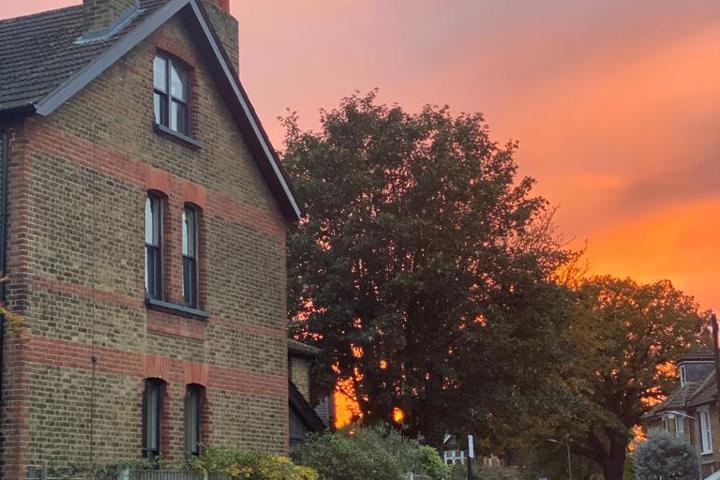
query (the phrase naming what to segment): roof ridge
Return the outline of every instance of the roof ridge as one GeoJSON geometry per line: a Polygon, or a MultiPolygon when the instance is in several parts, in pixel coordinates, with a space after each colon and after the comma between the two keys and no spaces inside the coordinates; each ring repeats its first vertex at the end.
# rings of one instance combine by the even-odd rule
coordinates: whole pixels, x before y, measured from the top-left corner
{"type": "Polygon", "coordinates": [[[59,8],[59,9],[48,10],[20,16],[0,19],[0,25],[5,26],[2,24],[17,22],[23,20],[28,20],[33,19],[37,17],[46,16],[57,15],[61,13],[76,10],[83,9],[82,5],[71,5],[71,6],[59,8]]]}

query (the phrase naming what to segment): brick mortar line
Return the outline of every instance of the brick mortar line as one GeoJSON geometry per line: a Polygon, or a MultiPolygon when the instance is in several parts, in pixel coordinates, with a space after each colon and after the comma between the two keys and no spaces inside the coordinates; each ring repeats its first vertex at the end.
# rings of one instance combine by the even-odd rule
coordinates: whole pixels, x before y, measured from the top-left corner
{"type": "MultiPolygon", "coordinates": [[[[96,370],[104,373],[137,378],[148,378],[145,362],[147,357],[168,363],[170,374],[164,380],[177,385],[186,383],[183,373],[187,366],[208,366],[208,388],[273,398],[285,398],[287,394],[286,378],[279,375],[252,372],[242,369],[232,369],[204,363],[200,364],[170,357],[161,357],[135,352],[127,352],[106,348],[95,348],[95,355],[98,359],[96,370]]],[[[92,370],[91,356],[92,352],[91,346],[83,343],[36,336],[31,336],[27,339],[26,362],[30,364],[43,365],[82,370],[92,370]]]]}
{"type": "MultiPolygon", "coordinates": [[[[133,308],[139,310],[147,311],[144,300],[140,300],[136,298],[91,287],[39,277],[35,277],[29,282],[33,288],[59,292],[78,296],[86,300],[95,300],[111,306],[125,308],[133,308]]],[[[280,339],[287,339],[287,332],[283,329],[276,329],[244,322],[230,320],[213,314],[208,321],[207,325],[231,330],[242,333],[259,336],[280,339]]],[[[179,320],[191,322],[193,320],[177,316],[179,320]]]]}
{"type": "Polygon", "coordinates": [[[39,151],[53,155],[98,173],[130,183],[145,190],[149,189],[147,181],[154,174],[168,177],[173,185],[179,191],[195,189],[207,193],[207,205],[205,206],[207,214],[244,226],[284,244],[286,234],[284,221],[278,221],[275,215],[252,205],[234,200],[219,192],[210,190],[205,186],[140,161],[130,159],[126,156],[107,149],[101,145],[89,142],[69,133],[48,125],[39,126],[37,122],[31,132],[35,140],[30,146],[28,154],[39,151]],[[96,149],[96,155],[106,160],[94,165],[84,153],[96,149]]]}

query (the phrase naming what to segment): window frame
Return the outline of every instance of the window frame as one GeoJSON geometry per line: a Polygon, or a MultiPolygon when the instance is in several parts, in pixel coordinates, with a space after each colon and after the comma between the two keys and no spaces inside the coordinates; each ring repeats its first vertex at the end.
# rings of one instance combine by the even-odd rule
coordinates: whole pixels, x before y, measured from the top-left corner
{"type": "Polygon", "coordinates": [[[182,292],[184,305],[196,309],[200,308],[199,287],[200,280],[199,267],[199,249],[200,239],[199,230],[201,210],[197,206],[187,203],[184,206],[181,221],[182,238],[181,247],[183,279],[182,292]],[[187,220],[188,216],[192,217],[192,221],[189,227],[187,220]]]}
{"type": "Polygon", "coordinates": [[[681,438],[685,437],[685,420],[682,416],[676,415],[674,419],[675,423],[675,435],[677,438],[681,438]]]}
{"type": "Polygon", "coordinates": [[[146,194],[145,209],[145,288],[147,298],[155,300],[163,300],[164,296],[164,287],[163,283],[164,277],[164,267],[163,256],[164,252],[163,241],[164,200],[163,196],[156,192],[151,191],[146,194]],[[151,231],[149,244],[148,239],[148,213],[150,213],[150,227],[151,231]]]}
{"type": "Polygon", "coordinates": [[[713,454],[712,430],[709,407],[698,410],[699,419],[700,441],[701,453],[702,455],[713,454]]]}
{"type": "Polygon", "coordinates": [[[680,368],[680,386],[683,387],[687,384],[686,368],[685,365],[681,365],[680,368]]]}
{"type": "Polygon", "coordinates": [[[206,389],[201,385],[195,384],[190,384],[186,386],[186,393],[184,401],[183,419],[184,429],[183,438],[185,454],[187,457],[194,456],[199,456],[202,452],[202,419],[204,404],[204,398],[206,389]],[[189,416],[191,405],[191,400],[195,398],[194,427],[196,438],[194,439],[190,438],[189,422],[191,419],[189,416]],[[194,446],[190,445],[194,442],[194,446]]]}
{"type": "Polygon", "coordinates": [[[189,137],[191,128],[190,110],[190,82],[191,68],[183,61],[163,52],[157,52],[153,60],[153,109],[156,124],[183,136],[189,137]],[[159,88],[155,73],[156,73],[155,64],[159,60],[164,61],[164,87],[159,88]],[[173,76],[174,71],[181,83],[184,99],[173,94],[172,90],[173,76]],[[183,112],[184,125],[180,126],[180,117],[173,118],[173,106],[178,105],[178,110],[183,112]],[[160,109],[159,116],[156,106],[156,97],[160,98],[160,109]],[[175,127],[172,126],[174,120],[175,127]]]}
{"type": "Polygon", "coordinates": [[[163,398],[165,387],[165,382],[157,378],[149,378],[145,380],[145,388],[143,393],[142,414],[142,447],[141,451],[143,458],[151,459],[160,457],[162,449],[162,428],[163,398]],[[155,393],[154,420],[151,427],[155,430],[154,435],[156,444],[151,446],[150,441],[151,436],[150,431],[151,425],[149,419],[151,411],[150,398],[151,393],[155,393]]]}

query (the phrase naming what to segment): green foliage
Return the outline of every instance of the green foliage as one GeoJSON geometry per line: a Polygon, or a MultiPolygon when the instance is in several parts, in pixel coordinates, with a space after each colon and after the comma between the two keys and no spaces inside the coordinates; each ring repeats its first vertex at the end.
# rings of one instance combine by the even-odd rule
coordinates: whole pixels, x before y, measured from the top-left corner
{"type": "Polygon", "coordinates": [[[322,339],[324,373],[329,385],[337,375],[330,369],[337,366],[341,376],[355,379],[354,387],[366,422],[390,422],[395,406],[405,411],[404,432],[438,445],[445,433],[471,430],[495,444],[516,437],[521,422],[538,409],[536,402],[546,400],[542,393],[559,359],[558,341],[565,317],[566,290],[549,280],[569,256],[555,236],[545,200],[532,193],[534,180],[518,176],[514,144],[499,145],[492,140],[482,114],[451,115],[447,108],[427,107],[417,114],[408,113],[398,106],[379,105],[374,94],[345,98],[338,109],[322,113],[320,132],[300,132],[295,116],[285,120],[288,131],[284,163],[308,216],[290,231],[288,241],[289,307],[296,336],[322,339]]]}
{"type": "Polygon", "coordinates": [[[619,480],[623,478],[627,446],[632,437],[631,428],[640,423],[640,418],[648,409],[646,400],[661,398],[678,385],[670,369],[658,367],[668,366],[685,351],[703,343],[708,336],[704,330],[705,318],[693,298],[674,288],[668,280],[645,284],[605,276],[587,279],[576,286],[577,299],[572,308],[572,322],[564,334],[565,350],[568,356],[562,382],[558,382],[555,395],[561,408],[556,413],[548,412],[543,427],[544,438],[566,438],[571,445],[573,452],[591,459],[603,470],[606,479],[619,480]]]}
{"type": "Polygon", "coordinates": [[[381,480],[398,480],[402,474],[410,472],[428,475],[435,480],[447,480],[450,470],[445,466],[436,450],[431,447],[421,445],[415,441],[402,437],[398,432],[380,427],[373,428],[359,428],[349,431],[340,431],[316,437],[293,451],[293,457],[296,462],[316,469],[320,475],[320,480],[364,480],[370,478],[381,480]]]}
{"type": "Polygon", "coordinates": [[[676,438],[665,432],[652,435],[638,447],[633,456],[636,480],[693,480],[698,477],[699,463],[697,454],[691,445],[686,441],[676,438]]]}
{"type": "Polygon", "coordinates": [[[450,469],[445,463],[437,450],[432,447],[425,445],[419,446],[419,453],[415,469],[414,468],[413,473],[425,474],[436,480],[445,480],[449,478],[450,474],[450,469]]]}
{"type": "Polygon", "coordinates": [[[228,448],[211,447],[205,449],[200,457],[194,457],[188,460],[189,468],[198,473],[207,473],[212,472],[226,474],[230,479],[257,480],[318,480],[318,474],[313,469],[295,465],[286,457],[273,456],[268,454],[247,452],[228,448]]]}

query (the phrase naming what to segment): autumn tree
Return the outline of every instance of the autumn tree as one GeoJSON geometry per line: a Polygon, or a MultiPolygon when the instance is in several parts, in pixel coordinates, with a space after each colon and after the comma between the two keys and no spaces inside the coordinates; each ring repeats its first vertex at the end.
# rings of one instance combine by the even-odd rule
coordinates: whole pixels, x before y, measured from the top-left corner
{"type": "Polygon", "coordinates": [[[676,385],[673,363],[681,353],[704,342],[708,334],[703,328],[705,320],[693,298],[674,288],[669,280],[646,284],[604,276],[584,280],[576,287],[577,299],[573,306],[572,321],[564,335],[567,355],[566,368],[554,396],[557,401],[552,405],[563,407],[560,411],[547,415],[545,429],[552,425],[556,430],[544,433],[566,439],[571,445],[573,452],[593,460],[601,467],[607,480],[621,480],[632,428],[640,423],[640,417],[676,385]]]}
{"type": "Polygon", "coordinates": [[[427,107],[414,115],[397,106],[379,105],[375,94],[345,98],[338,109],[322,113],[319,132],[301,132],[296,117],[289,117],[284,163],[307,215],[288,235],[289,307],[296,334],[321,345],[328,375],[351,379],[365,421],[391,421],[394,408],[402,408],[406,432],[438,443],[444,433],[473,431],[489,440],[512,439],[518,424],[535,410],[534,402],[546,400],[548,372],[554,371],[560,355],[558,343],[566,317],[567,292],[549,279],[569,256],[556,239],[545,200],[532,192],[533,179],[518,175],[514,143],[501,145],[493,141],[481,114],[452,115],[447,108],[427,107]]]}

